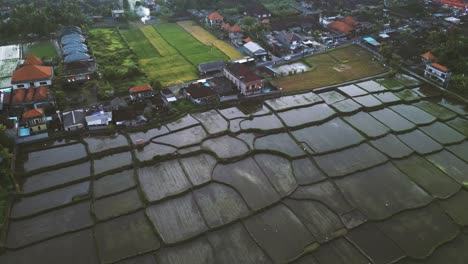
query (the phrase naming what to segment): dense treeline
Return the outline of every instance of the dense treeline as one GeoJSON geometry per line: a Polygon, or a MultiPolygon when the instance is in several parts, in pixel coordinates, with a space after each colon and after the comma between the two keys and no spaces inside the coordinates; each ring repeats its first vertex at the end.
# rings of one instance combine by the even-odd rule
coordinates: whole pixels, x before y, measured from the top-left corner
{"type": "Polygon", "coordinates": [[[81,11],[79,1],[71,0],[37,0],[33,1],[19,0],[15,6],[10,16],[10,18],[2,28],[2,34],[9,36],[25,36],[29,34],[37,34],[42,36],[46,36],[50,33],[59,29],[61,25],[82,25],[86,23],[87,19],[81,11]]]}

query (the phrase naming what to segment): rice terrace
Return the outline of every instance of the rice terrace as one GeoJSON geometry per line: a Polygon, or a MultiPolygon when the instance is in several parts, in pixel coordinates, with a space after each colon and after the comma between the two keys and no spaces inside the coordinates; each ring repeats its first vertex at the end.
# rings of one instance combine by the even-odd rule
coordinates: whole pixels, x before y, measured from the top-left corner
{"type": "MultiPolygon", "coordinates": [[[[92,48],[97,52],[98,64],[105,70],[113,65],[121,71],[126,72],[134,67],[138,68],[142,74],[146,75],[149,81],[159,81],[163,87],[194,80],[198,77],[197,66],[202,63],[218,60],[228,60],[242,57],[241,53],[191,21],[183,21],[178,23],[164,23],[156,25],[148,25],[137,28],[119,30],[111,29],[92,29],[90,35],[92,48]],[[125,59],[121,58],[113,60],[105,59],[116,51],[123,54],[125,59]]],[[[142,83],[147,78],[140,76],[142,83]]],[[[139,72],[135,69],[134,73],[139,72]]]]}
{"type": "Polygon", "coordinates": [[[371,53],[356,45],[351,45],[334,49],[324,53],[304,58],[301,62],[310,67],[308,71],[285,77],[272,81],[277,87],[281,87],[285,92],[318,88],[324,86],[331,85],[384,73],[388,70],[379,61],[375,59],[371,53]]]}

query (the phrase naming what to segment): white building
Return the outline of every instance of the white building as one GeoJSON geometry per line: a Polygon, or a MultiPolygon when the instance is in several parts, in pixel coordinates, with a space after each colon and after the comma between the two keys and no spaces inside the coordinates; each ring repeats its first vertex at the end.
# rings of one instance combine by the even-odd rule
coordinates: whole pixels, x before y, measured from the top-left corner
{"type": "Polygon", "coordinates": [[[451,73],[448,68],[437,63],[429,63],[431,64],[426,64],[426,67],[424,73],[425,76],[443,85],[445,85],[449,80],[451,76],[451,73]]]}

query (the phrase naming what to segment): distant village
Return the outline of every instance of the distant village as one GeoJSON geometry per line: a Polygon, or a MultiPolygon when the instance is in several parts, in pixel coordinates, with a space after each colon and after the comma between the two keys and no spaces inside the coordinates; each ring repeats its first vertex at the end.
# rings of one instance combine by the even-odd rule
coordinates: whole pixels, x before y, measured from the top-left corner
{"type": "MultiPolygon", "coordinates": [[[[255,1],[249,2],[242,10],[232,9],[217,10],[205,9],[188,9],[183,14],[162,18],[162,10],[167,7],[157,2],[147,1],[129,1],[128,6],[109,6],[108,15],[88,14],[91,26],[66,25],[46,38],[38,39],[34,36],[30,36],[30,41],[0,46],[0,122],[8,128],[9,134],[15,137],[18,143],[40,139],[59,133],[138,126],[193,107],[208,106],[277,97],[291,91],[287,86],[279,85],[277,80],[309,71],[311,67],[305,67],[300,63],[305,57],[320,54],[341,46],[356,45],[372,54],[387,67],[391,67],[380,49],[382,45],[396,45],[402,32],[416,35],[434,27],[450,28],[455,27],[464,27],[467,21],[467,5],[459,1],[426,1],[427,14],[417,19],[386,6],[362,5],[355,10],[348,10],[344,12],[323,10],[315,6],[313,2],[298,1],[288,5],[289,14],[283,16],[276,13],[272,6],[255,1]],[[94,99],[68,96],[68,90],[76,91],[94,81],[100,85],[104,80],[112,84],[112,79],[106,76],[104,55],[98,54],[88,30],[102,26],[120,29],[129,26],[157,25],[163,19],[173,22],[191,20],[197,26],[242,55],[232,59],[228,56],[223,59],[193,63],[196,67],[196,76],[178,80],[177,84],[171,80],[156,82],[150,78],[152,72],[141,65],[145,58],[137,57],[143,73],[148,76],[146,82],[134,83],[123,90],[110,89],[105,97],[94,99]],[[48,43],[58,59],[55,63],[48,55],[34,53],[35,42],[48,43]],[[373,13],[382,18],[378,24],[364,15],[373,13]],[[128,12],[139,13],[138,8],[143,15],[133,20],[128,19],[128,12]],[[58,88],[70,86],[65,92],[58,88]],[[186,102],[193,106],[186,106],[186,102]]],[[[416,73],[443,87],[447,87],[452,76],[451,69],[440,63],[437,57],[429,51],[415,54],[404,64],[416,73]]],[[[1,4],[0,10],[3,20],[7,20],[15,6],[1,4]]],[[[215,48],[224,51],[214,40],[208,45],[207,54],[215,48]]],[[[191,57],[179,50],[183,57],[190,62],[191,57]]],[[[202,42],[201,37],[194,35],[197,40],[202,42]]]]}

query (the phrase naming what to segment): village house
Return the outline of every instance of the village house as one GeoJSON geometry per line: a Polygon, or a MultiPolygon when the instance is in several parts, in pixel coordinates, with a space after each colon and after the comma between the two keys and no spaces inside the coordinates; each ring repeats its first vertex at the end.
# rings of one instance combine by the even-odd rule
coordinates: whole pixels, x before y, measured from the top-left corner
{"type": "Polygon", "coordinates": [[[254,17],[258,19],[262,19],[269,18],[272,16],[271,12],[261,4],[253,1],[250,2],[250,3],[246,5],[246,6],[244,14],[247,15],[254,17]]]}
{"type": "Polygon", "coordinates": [[[46,132],[47,130],[47,122],[45,114],[43,109],[33,109],[26,111],[22,114],[21,125],[25,128],[29,128],[30,132],[33,133],[37,133],[46,132]]]}
{"type": "Polygon", "coordinates": [[[23,88],[12,90],[11,94],[12,96],[10,104],[13,107],[24,107],[30,105],[34,105],[40,103],[46,103],[53,104],[53,99],[48,87],[44,86],[35,88],[31,87],[27,89],[23,88]]]}
{"type": "Polygon", "coordinates": [[[282,45],[283,48],[290,51],[292,53],[301,46],[302,41],[302,37],[296,33],[291,32],[281,31],[275,37],[282,45]]]}
{"type": "Polygon", "coordinates": [[[266,61],[266,60],[268,56],[268,52],[258,44],[255,42],[252,41],[247,43],[242,46],[245,52],[246,53],[250,56],[258,60],[261,60],[266,61]]]}
{"type": "Polygon", "coordinates": [[[145,84],[145,85],[136,86],[129,89],[129,91],[130,99],[133,101],[151,98],[152,97],[154,96],[153,92],[153,88],[149,84],[145,84]]]}
{"type": "Polygon", "coordinates": [[[429,64],[436,61],[437,59],[432,53],[428,51],[428,52],[425,53],[420,55],[421,58],[423,63],[425,64],[429,64]]]}
{"type": "Polygon", "coordinates": [[[240,63],[230,63],[224,70],[224,76],[232,82],[237,88],[239,92],[243,95],[250,95],[257,94],[261,92],[263,88],[263,79],[244,64],[240,63]]]}
{"type": "Polygon", "coordinates": [[[84,128],[86,123],[85,117],[86,115],[84,110],[82,109],[75,109],[77,110],[68,111],[63,113],[63,126],[65,131],[73,131],[84,128]]]}
{"type": "Polygon", "coordinates": [[[163,99],[166,103],[166,105],[168,105],[177,101],[177,97],[173,94],[171,90],[167,88],[163,88],[165,89],[161,89],[160,93],[163,99]]]}
{"type": "Polygon", "coordinates": [[[85,118],[87,126],[89,130],[104,128],[109,125],[112,121],[113,120],[112,116],[112,112],[110,112],[100,111],[87,116],[85,118]]]}
{"type": "Polygon", "coordinates": [[[210,14],[205,18],[206,23],[213,27],[216,26],[221,26],[221,25],[223,21],[224,17],[222,16],[217,12],[214,12],[210,14]]]}
{"type": "Polygon", "coordinates": [[[451,73],[448,68],[444,66],[437,63],[429,63],[431,64],[426,64],[424,75],[429,78],[443,85],[447,84],[451,76],[451,73]]]}
{"type": "Polygon", "coordinates": [[[218,102],[219,102],[219,95],[209,87],[205,86],[202,82],[196,82],[198,83],[193,83],[188,86],[187,88],[183,89],[183,93],[185,97],[195,104],[201,105],[205,105],[214,104],[218,102]]]}
{"type": "Polygon", "coordinates": [[[38,58],[31,54],[30,54],[25,61],[24,65],[18,69],[14,71],[11,79],[11,83],[14,89],[27,88],[34,87],[49,86],[52,84],[53,72],[53,68],[46,66],[42,66],[42,61],[38,58]]]}

